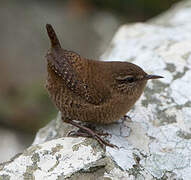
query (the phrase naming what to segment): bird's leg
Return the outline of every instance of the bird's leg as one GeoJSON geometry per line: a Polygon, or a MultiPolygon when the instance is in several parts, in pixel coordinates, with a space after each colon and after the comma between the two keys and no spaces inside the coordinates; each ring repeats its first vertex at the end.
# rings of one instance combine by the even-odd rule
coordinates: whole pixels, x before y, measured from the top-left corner
{"type": "MultiPolygon", "coordinates": [[[[64,122],[71,124],[76,127],[77,127],[81,130],[85,132],[91,137],[97,140],[102,147],[105,148],[105,146],[109,146],[113,148],[116,147],[117,147],[117,146],[110,143],[104,140],[99,134],[95,132],[91,129],[83,125],[79,125],[81,124],[75,122],[72,120],[67,119],[63,118],[62,118],[64,122]]],[[[82,135],[86,134],[84,133],[82,134],[80,135],[82,135]]]]}
{"type": "MultiPolygon", "coordinates": [[[[88,137],[92,137],[92,136],[83,130],[78,129],[80,130],[76,131],[70,131],[68,134],[68,136],[77,136],[88,137]]],[[[108,133],[98,132],[94,131],[97,135],[102,136],[107,136],[111,134],[108,133]]]]}
{"type": "MultiPolygon", "coordinates": [[[[112,136],[110,134],[106,132],[106,133],[102,131],[97,131],[95,126],[93,124],[89,123],[88,123],[84,126],[90,129],[100,136],[110,136],[108,135],[112,136]]],[[[76,132],[77,131],[70,131],[69,135],[75,135],[73,136],[77,135],[75,136],[91,137],[91,135],[87,133],[87,131],[82,130],[84,129],[80,129],[76,132]]]]}

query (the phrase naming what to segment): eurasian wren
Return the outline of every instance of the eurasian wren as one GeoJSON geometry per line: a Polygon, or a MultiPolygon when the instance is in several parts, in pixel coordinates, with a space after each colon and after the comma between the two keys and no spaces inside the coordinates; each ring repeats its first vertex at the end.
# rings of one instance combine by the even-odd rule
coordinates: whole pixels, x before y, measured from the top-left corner
{"type": "Polygon", "coordinates": [[[161,76],[153,75],[149,75],[142,70],[139,66],[128,62],[111,61],[107,62],[87,59],[74,52],[62,49],[58,39],[51,25],[47,23],[46,27],[51,44],[51,48],[46,55],[47,61],[47,65],[48,77],[46,86],[53,101],[62,114],[62,120],[77,127],[83,131],[80,135],[88,135],[98,140],[99,144],[115,147],[103,139],[100,134],[95,132],[91,129],[76,122],[73,120],[104,124],[109,124],[118,120],[128,112],[139,98],[141,95],[148,80],[151,79],[163,78],[161,76]]]}

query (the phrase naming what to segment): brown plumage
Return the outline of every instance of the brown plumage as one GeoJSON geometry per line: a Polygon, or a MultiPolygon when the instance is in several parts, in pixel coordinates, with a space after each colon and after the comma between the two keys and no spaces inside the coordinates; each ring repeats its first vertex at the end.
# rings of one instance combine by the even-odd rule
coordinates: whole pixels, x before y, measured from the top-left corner
{"type": "Polygon", "coordinates": [[[61,112],[63,121],[78,127],[84,131],[81,135],[85,132],[89,135],[97,139],[99,143],[113,147],[114,145],[110,144],[104,140],[97,134],[90,129],[79,124],[73,121],[74,120],[96,123],[107,124],[117,121],[127,113],[139,98],[143,91],[148,79],[152,79],[161,78],[161,76],[149,75],[143,71],[140,67],[134,64],[126,62],[106,62],[94,60],[90,60],[82,57],[78,54],[74,52],[62,49],[58,39],[51,25],[47,24],[46,27],[51,43],[51,48],[46,55],[47,61],[47,68],[48,72],[47,87],[51,98],[57,107],[61,112]]]}

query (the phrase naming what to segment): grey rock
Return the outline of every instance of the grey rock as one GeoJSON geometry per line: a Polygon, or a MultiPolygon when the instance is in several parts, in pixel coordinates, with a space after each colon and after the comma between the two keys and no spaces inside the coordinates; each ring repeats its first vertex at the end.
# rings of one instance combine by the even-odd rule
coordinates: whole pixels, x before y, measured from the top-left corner
{"type": "MultiPolygon", "coordinates": [[[[108,139],[111,143],[118,145],[119,149],[107,147],[105,152],[100,148],[98,143],[94,139],[64,137],[71,130],[75,130],[75,128],[62,122],[59,113],[58,117],[38,132],[34,141],[33,145],[22,154],[11,161],[0,165],[0,179],[7,177],[11,179],[15,176],[23,180],[26,176],[35,179],[64,179],[62,178],[75,179],[85,178],[93,179],[93,174],[96,175],[94,179],[147,179],[178,179],[191,180],[191,174],[191,89],[191,26],[190,22],[191,10],[191,6],[188,6],[189,1],[186,1],[177,7],[177,14],[176,7],[172,10],[172,16],[164,24],[146,23],[137,23],[122,26],[118,31],[114,37],[109,48],[102,57],[102,59],[129,61],[141,66],[148,73],[161,75],[166,78],[149,82],[142,97],[128,114],[129,118],[120,120],[114,124],[106,126],[102,126],[96,127],[112,134],[108,139]]],[[[167,15],[163,15],[159,18],[163,19],[167,15]]],[[[155,19],[156,22],[160,20],[155,19]]]]}

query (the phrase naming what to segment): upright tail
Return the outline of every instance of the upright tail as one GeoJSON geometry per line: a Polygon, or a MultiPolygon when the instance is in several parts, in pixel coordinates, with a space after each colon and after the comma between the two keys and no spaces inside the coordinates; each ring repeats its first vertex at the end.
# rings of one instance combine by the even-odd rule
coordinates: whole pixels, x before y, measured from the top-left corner
{"type": "Polygon", "coordinates": [[[54,48],[61,48],[61,46],[56,34],[53,28],[50,24],[46,24],[46,26],[47,32],[51,42],[51,47],[54,48]]]}

